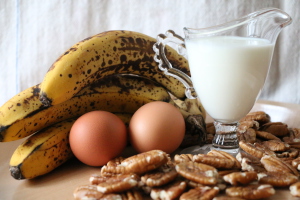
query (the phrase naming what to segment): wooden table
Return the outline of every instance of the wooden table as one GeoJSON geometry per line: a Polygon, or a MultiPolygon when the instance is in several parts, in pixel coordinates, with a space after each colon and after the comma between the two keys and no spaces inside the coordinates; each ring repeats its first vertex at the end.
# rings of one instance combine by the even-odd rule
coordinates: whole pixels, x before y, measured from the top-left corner
{"type": "MultiPolygon", "coordinates": [[[[59,199],[64,200],[73,199],[73,192],[76,187],[80,185],[87,184],[90,174],[99,173],[100,169],[95,167],[90,167],[80,163],[75,159],[71,160],[47,175],[33,180],[16,180],[10,176],[9,169],[9,161],[14,149],[23,141],[23,140],[6,143],[0,143],[0,150],[1,154],[0,159],[0,199],[3,200],[49,200],[59,199]]],[[[279,121],[287,123],[291,127],[295,127],[300,128],[300,105],[272,102],[259,100],[253,108],[253,111],[262,110],[268,113],[271,117],[272,122],[279,121]]],[[[276,194],[268,199],[277,200],[295,200],[300,198],[292,197],[287,188],[283,189],[277,189],[276,194]]]]}

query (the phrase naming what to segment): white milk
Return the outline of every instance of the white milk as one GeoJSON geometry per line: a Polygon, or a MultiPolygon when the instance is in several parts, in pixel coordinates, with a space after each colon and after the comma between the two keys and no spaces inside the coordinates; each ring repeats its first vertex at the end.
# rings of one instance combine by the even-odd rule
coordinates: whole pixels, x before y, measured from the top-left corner
{"type": "Polygon", "coordinates": [[[210,37],[187,40],[185,42],[187,49],[188,59],[194,87],[204,107],[210,116],[218,121],[227,123],[232,122],[236,122],[246,115],[252,108],[264,84],[267,75],[273,52],[274,45],[266,40],[254,38],[246,38],[226,36],[220,36],[218,37],[210,37]]]}

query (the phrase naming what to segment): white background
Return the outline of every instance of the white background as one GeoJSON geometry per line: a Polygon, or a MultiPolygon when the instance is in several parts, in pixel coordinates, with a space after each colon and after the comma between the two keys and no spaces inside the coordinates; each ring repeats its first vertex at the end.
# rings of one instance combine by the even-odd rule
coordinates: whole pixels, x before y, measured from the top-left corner
{"type": "Polygon", "coordinates": [[[299,64],[300,40],[300,1],[296,0],[249,0],[245,1],[239,0],[41,0],[0,0],[0,7],[0,87],[0,106],[13,96],[21,91],[42,81],[44,75],[53,62],[72,45],[85,38],[109,30],[130,30],[140,32],[155,37],[160,33],[165,33],[167,29],[172,29],[183,36],[182,27],[202,28],[215,25],[229,21],[265,7],[275,7],[286,11],[293,19],[293,23],[282,31],[277,41],[271,69],[264,89],[260,98],[268,100],[300,104],[300,68],[299,64]]]}

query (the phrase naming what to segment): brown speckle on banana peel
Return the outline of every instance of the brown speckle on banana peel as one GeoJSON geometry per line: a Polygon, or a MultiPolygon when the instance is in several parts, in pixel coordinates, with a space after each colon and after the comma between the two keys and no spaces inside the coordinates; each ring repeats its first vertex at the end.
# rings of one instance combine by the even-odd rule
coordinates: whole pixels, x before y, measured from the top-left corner
{"type": "MultiPolygon", "coordinates": [[[[84,87],[100,79],[113,74],[133,74],[143,76],[161,84],[171,93],[180,98],[185,98],[185,88],[178,80],[173,77],[166,75],[158,68],[157,64],[154,60],[153,44],[157,41],[155,39],[140,33],[128,31],[110,31],[96,35],[76,44],[63,55],[54,63],[45,76],[41,86],[42,91],[41,99],[45,105],[55,105],[69,99],[84,87]]],[[[174,50],[167,47],[169,50],[167,54],[174,67],[188,73],[188,67],[186,59],[181,56],[174,50]]]]}

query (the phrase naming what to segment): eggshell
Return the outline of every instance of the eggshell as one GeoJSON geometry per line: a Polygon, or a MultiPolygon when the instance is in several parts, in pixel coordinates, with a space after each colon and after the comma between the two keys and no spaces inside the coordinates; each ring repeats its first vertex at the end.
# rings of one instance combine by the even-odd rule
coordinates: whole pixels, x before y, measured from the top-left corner
{"type": "Polygon", "coordinates": [[[135,150],[139,152],[144,152],[156,149],[171,153],[179,147],[183,140],[185,132],[185,122],[183,117],[179,110],[172,105],[168,103],[159,101],[155,101],[144,105],[137,110],[132,117],[129,125],[129,129],[130,141],[135,150]]]}
{"type": "Polygon", "coordinates": [[[82,162],[88,165],[93,166],[101,166],[105,164],[110,160],[119,155],[126,146],[127,142],[127,130],[125,125],[121,119],[115,115],[109,112],[103,111],[93,111],[83,115],[76,120],[70,131],[70,135],[69,139],[71,148],[75,156],[82,162]]]}

